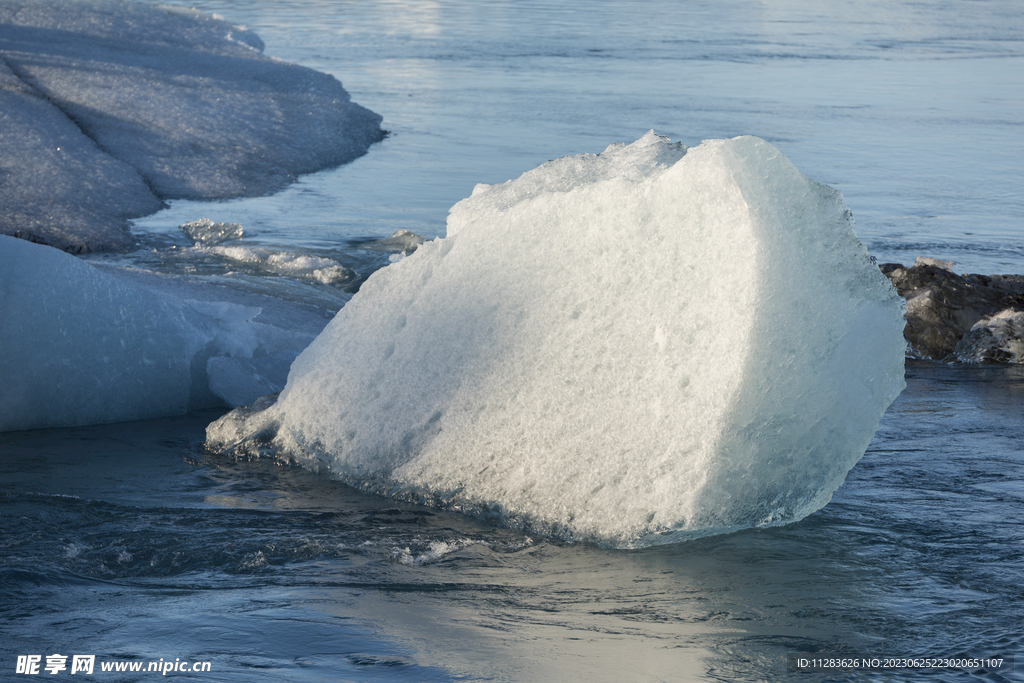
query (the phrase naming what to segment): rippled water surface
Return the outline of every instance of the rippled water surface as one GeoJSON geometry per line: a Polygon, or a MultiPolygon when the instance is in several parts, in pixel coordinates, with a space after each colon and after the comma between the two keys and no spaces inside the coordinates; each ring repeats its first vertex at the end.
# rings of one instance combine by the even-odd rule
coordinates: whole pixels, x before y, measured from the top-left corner
{"type": "Polygon", "coordinates": [[[437,2],[318,2],[314,0],[196,0],[195,6],[246,26],[264,38],[266,53],[336,75],[357,102],[383,115],[391,136],[350,166],[311,176],[274,197],[209,204],[176,201],[172,209],[137,223],[145,242],[166,251],[166,239],[146,234],[175,235],[179,224],[204,216],[245,225],[248,241],[330,255],[365,272],[381,264],[360,262],[360,244],[404,228],[429,238],[443,234],[447,209],[481,183],[503,182],[560,155],[602,151],[611,142],[633,142],[650,129],[692,146],[704,139],[752,134],[772,142],[809,177],[842,190],[857,219],[859,234],[880,261],[910,262],[919,254],[956,261],[965,272],[999,273],[1024,271],[1024,202],[1020,188],[1024,170],[1024,15],[1017,0],[927,2],[859,0],[843,3],[773,0],[593,2],[583,11],[567,3],[448,0],[437,2]]]}
{"type": "MultiPolygon", "coordinates": [[[[211,415],[120,425],[0,435],[3,461],[0,513],[5,521],[0,574],[4,661],[39,650],[144,659],[183,657],[212,661],[216,680],[245,681],[396,680],[602,680],[819,680],[819,674],[786,674],[786,653],[838,652],[925,656],[1013,654],[1024,651],[1020,615],[1024,609],[1024,443],[1019,422],[1024,403],[1024,373],[1009,368],[956,368],[914,363],[908,370],[908,389],[887,414],[867,454],[828,507],[797,524],[630,552],[567,544],[487,526],[472,519],[371,497],[302,470],[259,462],[237,462],[203,452],[203,429],[211,415]]],[[[1024,675],[944,672],[937,680],[1023,680],[1024,675]]]]}
{"type": "MultiPolygon", "coordinates": [[[[0,434],[0,665],[9,677],[17,654],[92,653],[107,659],[184,659],[212,661],[213,672],[193,679],[233,681],[528,681],[847,680],[847,675],[786,674],[786,652],[941,656],[1015,654],[1024,668],[1024,374],[1013,368],[970,368],[910,363],[907,389],[887,413],[868,452],[827,507],[798,524],[631,552],[555,542],[458,516],[371,497],[298,469],[211,455],[203,450],[204,426],[218,414],[109,426],[0,434]]],[[[867,247],[882,261],[910,262],[919,255],[953,259],[961,271],[1024,273],[1024,134],[1024,16],[1017,2],[594,2],[586,8],[537,2],[333,2],[200,0],[195,6],[248,26],[265,40],[266,53],[333,73],[358,102],[382,114],[390,136],[349,166],[306,177],[277,196],[207,204],[182,202],[136,224],[142,250],[97,261],[230,281],[335,308],[390,254],[367,246],[401,228],[429,237],[443,235],[446,210],[480,182],[502,182],[559,155],[601,151],[610,142],[635,140],[650,128],[692,146],[707,138],[755,134],[775,144],[808,176],[843,190],[867,247]],[[248,249],[261,258],[231,258],[244,252],[196,248],[177,226],[203,216],[244,225],[245,235],[222,246],[248,249]],[[331,260],[355,275],[328,282],[271,267],[304,255],[331,260]]],[[[1022,673],[949,672],[867,676],[867,680],[1024,680],[1022,673]]],[[[154,676],[106,673],[102,680],[147,680],[154,676]]]]}

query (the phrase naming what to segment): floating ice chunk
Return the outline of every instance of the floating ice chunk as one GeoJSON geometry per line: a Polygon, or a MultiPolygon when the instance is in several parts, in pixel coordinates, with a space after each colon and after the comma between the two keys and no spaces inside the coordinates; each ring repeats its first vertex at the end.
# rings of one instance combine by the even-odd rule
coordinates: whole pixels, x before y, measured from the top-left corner
{"type": "Polygon", "coordinates": [[[388,237],[374,242],[368,245],[367,248],[391,251],[412,252],[425,241],[423,237],[408,230],[400,229],[388,237]]]}
{"type": "Polygon", "coordinates": [[[776,148],[754,137],[710,141],[688,150],[651,133],[630,146],[611,146],[602,154],[560,158],[503,185],[481,186],[451,210],[448,238],[422,244],[412,256],[375,273],[295,363],[277,403],[262,410],[239,411],[208,428],[208,443],[218,449],[275,450],[371,491],[404,496],[571,538],[630,548],[797,520],[825,505],[869,444],[882,413],[903,388],[902,302],[854,234],[852,217],[839,192],[805,178],[776,148]]]}
{"type": "Polygon", "coordinates": [[[289,318],[276,325],[260,319],[261,308],[230,301],[207,301],[180,297],[140,283],[145,281],[104,271],[56,249],[0,235],[0,408],[0,431],[113,422],[180,414],[189,410],[239,400],[252,401],[255,396],[282,388],[289,364],[315,334],[289,318]],[[247,378],[241,370],[253,370],[247,378]]]}
{"type": "Polygon", "coordinates": [[[0,431],[120,421],[186,412],[190,404],[192,385],[191,359],[207,341],[199,330],[188,321],[181,305],[151,292],[131,288],[74,257],[50,248],[0,235],[0,367],[5,386],[0,394],[0,431]]]}
{"type": "Polygon", "coordinates": [[[937,258],[917,256],[914,266],[934,266],[951,272],[956,263],[952,261],[936,259],[937,258]]]}
{"type": "Polygon", "coordinates": [[[336,261],[326,257],[290,252],[277,252],[266,249],[235,246],[217,246],[207,249],[211,253],[218,254],[236,262],[248,265],[254,272],[268,272],[290,277],[314,280],[327,284],[341,283],[355,278],[355,272],[341,265],[336,261]]]}
{"type": "Polygon", "coordinates": [[[236,223],[218,223],[206,218],[202,218],[178,226],[195,244],[214,245],[231,240],[241,239],[244,234],[243,226],[236,223]]]}
{"type": "Polygon", "coordinates": [[[212,199],[267,194],[281,188],[296,177],[353,160],[383,137],[380,116],[354,103],[335,77],[262,55],[263,41],[244,28],[196,11],[111,0],[36,0],[0,3],[0,110],[4,144],[0,146],[0,168],[17,174],[0,186],[7,200],[8,185],[16,190],[18,212],[5,215],[3,233],[27,233],[56,246],[80,251],[124,247],[128,243],[126,219],[155,211],[169,198],[212,199]],[[81,206],[91,210],[60,227],[55,226],[81,206]]]}
{"type": "Polygon", "coordinates": [[[266,262],[268,267],[278,273],[296,276],[306,276],[326,283],[340,281],[351,277],[352,273],[332,259],[318,256],[281,252],[268,255],[266,262]]]}
{"type": "Polygon", "coordinates": [[[314,268],[311,274],[313,279],[324,284],[332,284],[344,282],[352,279],[355,275],[354,271],[336,264],[320,268],[314,268]]]}

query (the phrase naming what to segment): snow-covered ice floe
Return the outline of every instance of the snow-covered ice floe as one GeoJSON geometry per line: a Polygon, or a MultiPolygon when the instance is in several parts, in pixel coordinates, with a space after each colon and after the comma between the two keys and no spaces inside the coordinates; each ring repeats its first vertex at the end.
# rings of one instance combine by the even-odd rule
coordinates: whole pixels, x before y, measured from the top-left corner
{"type": "Polygon", "coordinates": [[[259,396],[282,389],[291,362],[322,328],[324,321],[319,311],[277,299],[143,272],[100,269],[58,250],[0,234],[0,397],[0,431],[116,422],[182,414],[194,408],[250,404],[259,396]]]}
{"type": "Polygon", "coordinates": [[[481,186],[451,210],[446,238],[425,243],[401,262],[376,272],[292,366],[286,388],[270,408],[237,410],[208,427],[208,445],[218,449],[273,453],[309,464],[361,488],[461,510],[556,535],[621,547],[636,547],[795,521],[822,507],[865,451],[883,413],[903,387],[903,303],[855,235],[852,216],[838,191],[805,178],[774,146],[753,137],[708,141],[690,150],[651,133],[629,146],[613,145],[601,154],[561,157],[502,185],[481,186]]]}
{"type": "Polygon", "coordinates": [[[0,225],[0,233],[13,234],[75,252],[127,248],[131,243],[126,220],[157,211],[165,198],[215,199],[266,194],[279,189],[297,176],[354,160],[383,137],[380,116],[350,101],[350,96],[334,77],[262,55],[263,41],[245,28],[194,10],[133,4],[116,0],[0,0],[0,225]]]}

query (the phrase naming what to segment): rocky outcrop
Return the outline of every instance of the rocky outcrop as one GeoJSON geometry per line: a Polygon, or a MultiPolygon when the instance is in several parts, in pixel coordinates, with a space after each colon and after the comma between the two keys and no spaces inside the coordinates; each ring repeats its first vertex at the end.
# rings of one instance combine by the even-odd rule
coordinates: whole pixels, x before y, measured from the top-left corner
{"type": "Polygon", "coordinates": [[[1024,310],[1024,275],[998,275],[958,274],[952,271],[953,263],[920,256],[912,267],[891,263],[879,266],[907,303],[905,336],[914,355],[925,359],[971,362],[995,361],[1020,363],[1020,354],[1013,350],[1021,339],[1022,326],[1007,321],[1018,320],[1011,315],[1024,310]],[[977,326],[983,319],[992,321],[977,326]],[[964,346],[957,348],[963,340],[964,346]],[[973,334],[969,340],[964,337],[973,334]]]}
{"type": "Polygon", "coordinates": [[[958,343],[954,351],[955,359],[962,362],[995,362],[1024,363],[1024,312],[1007,309],[991,317],[980,320],[958,343]]]}

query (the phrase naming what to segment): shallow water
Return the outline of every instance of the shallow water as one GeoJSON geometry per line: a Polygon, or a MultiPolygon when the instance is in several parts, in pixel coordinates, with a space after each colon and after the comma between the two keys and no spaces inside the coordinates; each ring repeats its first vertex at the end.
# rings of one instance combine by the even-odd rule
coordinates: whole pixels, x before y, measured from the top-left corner
{"type": "MultiPolygon", "coordinates": [[[[99,427],[4,434],[1,504],[6,527],[1,558],[4,662],[25,653],[86,653],[116,659],[212,661],[212,680],[264,681],[375,680],[820,680],[822,675],[785,673],[787,652],[926,656],[1019,654],[1024,650],[1019,616],[1024,608],[1024,443],[1018,420],[1024,405],[1024,372],[1006,368],[954,368],[911,362],[907,390],[888,412],[867,454],[826,508],[797,524],[630,552],[557,542],[461,517],[372,497],[302,470],[263,462],[239,462],[203,452],[203,429],[211,415],[99,427]]],[[[929,676],[904,672],[898,679],[1023,680],[1022,674],[946,672],[929,676]]]]}
{"type": "MultiPolygon", "coordinates": [[[[650,129],[691,146],[705,139],[754,134],[776,145],[806,176],[841,189],[857,220],[859,235],[881,262],[911,263],[918,254],[957,261],[962,272],[1001,273],[1024,271],[1024,203],[1018,186],[1024,170],[1024,18],[1014,0],[927,3],[860,0],[839,5],[804,2],[632,2],[621,0],[590,3],[586,11],[544,2],[317,2],[313,0],[264,0],[242,4],[224,0],[198,0],[193,6],[247,26],[265,40],[266,53],[336,75],[357,102],[383,115],[390,136],[353,164],[308,177],[273,197],[215,203],[173,202],[171,209],[135,223],[144,245],[166,251],[168,234],[184,245],[176,226],[203,216],[246,226],[246,243],[306,251],[333,258],[365,275],[382,261],[365,262],[364,243],[404,228],[430,238],[443,234],[447,209],[481,183],[503,182],[560,155],[602,151],[611,142],[633,142],[650,129]]],[[[160,267],[150,253],[145,267],[160,267]]]]}
{"type": "MultiPolygon", "coordinates": [[[[826,508],[797,524],[629,553],[555,542],[444,513],[374,498],[298,469],[226,459],[203,451],[203,429],[216,413],[131,424],[0,434],[0,631],[5,668],[20,654],[97,654],[100,660],[210,660],[214,672],[192,677],[226,681],[847,680],[849,675],[786,674],[787,651],[905,655],[1022,654],[1024,585],[1024,376],[1019,369],[950,367],[911,362],[907,390],[888,411],[868,452],[826,508]]],[[[561,154],[601,151],[609,142],[637,140],[649,127],[692,146],[705,138],[755,134],[777,145],[806,175],[842,189],[858,221],[858,232],[879,260],[909,262],[919,255],[953,259],[963,271],[1024,273],[1021,178],[1024,167],[1024,18],[1014,2],[854,2],[836,7],[804,2],[592,3],[585,12],[534,2],[202,2],[195,6],[247,25],[265,39],[267,53],[337,75],[358,102],[384,115],[391,136],[349,166],[308,177],[275,196],[206,204],[182,202],[135,225],[144,249],[126,256],[98,256],[96,261],[232,281],[295,299],[342,305],[363,277],[387,263],[389,254],[364,247],[398,229],[443,236],[446,211],[478,182],[501,182],[561,154]],[[177,226],[203,216],[244,225],[246,236],[230,245],[329,258],[359,273],[351,282],[322,283],[196,250],[177,226]]],[[[1024,680],[1022,673],[907,673],[867,675],[868,680],[1024,680]]],[[[105,673],[104,680],[142,680],[147,675],[105,673]]]]}

